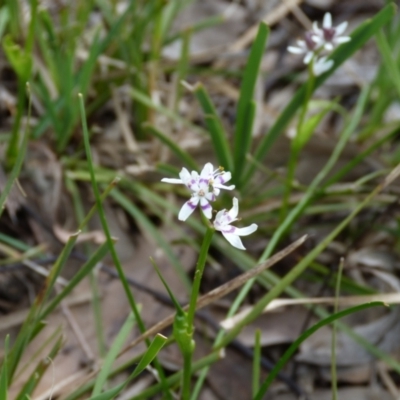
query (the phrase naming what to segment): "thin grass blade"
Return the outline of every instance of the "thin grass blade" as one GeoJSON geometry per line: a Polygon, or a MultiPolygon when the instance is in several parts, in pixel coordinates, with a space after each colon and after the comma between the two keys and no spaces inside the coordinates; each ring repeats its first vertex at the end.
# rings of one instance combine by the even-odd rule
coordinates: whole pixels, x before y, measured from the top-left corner
{"type": "Polygon", "coordinates": [[[41,360],[34,370],[30,376],[22,389],[16,398],[16,400],[27,400],[40,382],[43,376],[60,350],[62,346],[63,342],[63,337],[60,337],[54,345],[50,352],[49,352],[48,356],[41,360]]]}
{"type": "Polygon", "coordinates": [[[4,353],[3,362],[0,375],[0,400],[7,400],[8,384],[8,362],[9,340],[10,338],[8,334],[5,339],[4,353]]]}
{"type": "Polygon", "coordinates": [[[119,332],[106,356],[106,357],[99,373],[97,376],[95,384],[93,389],[92,396],[96,396],[100,394],[109,376],[112,369],[112,365],[117,357],[124,343],[134,327],[135,321],[134,315],[131,313],[126,320],[119,332]]]}
{"type": "Polygon", "coordinates": [[[245,165],[247,152],[249,152],[252,138],[252,129],[255,111],[249,106],[253,99],[255,87],[259,73],[261,63],[269,34],[269,28],[265,23],[261,23],[255,40],[252,46],[244,73],[240,91],[240,95],[236,112],[236,119],[234,135],[234,144],[233,148],[234,154],[234,171],[235,183],[240,182],[242,173],[245,165]]]}
{"type": "Polygon", "coordinates": [[[215,156],[216,156],[218,161],[221,166],[230,171],[233,165],[226,133],[224,129],[223,125],[215,108],[206,90],[202,84],[198,82],[195,86],[193,90],[203,110],[206,123],[213,144],[215,156]]]}
{"type": "Polygon", "coordinates": [[[348,315],[370,308],[380,306],[385,306],[385,304],[381,302],[373,302],[349,308],[340,312],[334,314],[320,321],[316,324],[304,332],[286,351],[276,364],[274,368],[269,374],[267,378],[262,385],[254,400],[262,400],[264,396],[270,385],[276,377],[279,372],[301,344],[305,340],[322,327],[331,323],[348,315]]]}

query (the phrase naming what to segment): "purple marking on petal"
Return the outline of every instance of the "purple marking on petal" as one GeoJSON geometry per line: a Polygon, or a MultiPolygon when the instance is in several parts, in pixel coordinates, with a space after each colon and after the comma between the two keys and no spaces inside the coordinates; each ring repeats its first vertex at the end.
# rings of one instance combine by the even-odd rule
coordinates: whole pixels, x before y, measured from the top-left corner
{"type": "Polygon", "coordinates": [[[199,179],[199,184],[203,184],[207,186],[208,186],[209,182],[209,179],[207,178],[203,178],[203,177],[199,179]]]}
{"type": "Polygon", "coordinates": [[[187,203],[187,204],[190,208],[194,210],[197,206],[197,202],[196,204],[192,203],[192,202],[190,199],[187,203]]]}
{"type": "Polygon", "coordinates": [[[205,210],[211,208],[211,205],[208,203],[204,204],[202,204],[201,207],[202,210],[205,210]]]}
{"type": "Polygon", "coordinates": [[[234,233],[236,229],[234,226],[228,225],[226,226],[222,229],[223,232],[228,233],[234,233]]]}

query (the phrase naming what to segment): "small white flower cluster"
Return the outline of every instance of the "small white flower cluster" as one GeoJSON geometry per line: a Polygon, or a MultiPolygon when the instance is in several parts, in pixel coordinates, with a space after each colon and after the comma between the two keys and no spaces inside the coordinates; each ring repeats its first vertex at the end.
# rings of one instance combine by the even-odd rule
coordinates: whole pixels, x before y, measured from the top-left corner
{"type": "MultiPolygon", "coordinates": [[[[222,189],[229,190],[234,190],[234,185],[227,186],[223,185],[231,179],[231,172],[224,172],[222,167],[215,169],[211,163],[207,163],[203,168],[200,174],[195,171],[190,172],[184,167],[179,174],[180,179],[168,178],[163,178],[162,182],[174,184],[184,184],[191,192],[191,198],[182,207],[178,216],[179,220],[184,221],[190,216],[199,204],[202,211],[207,219],[212,219],[212,207],[210,202],[214,202],[222,189]]],[[[226,209],[222,210],[217,213],[213,223],[215,229],[221,232],[228,241],[233,246],[239,249],[246,250],[243,245],[239,236],[246,236],[254,232],[258,227],[256,223],[244,228],[237,228],[231,225],[232,222],[237,221],[238,209],[238,198],[233,198],[233,208],[228,211],[226,209]]]]}
{"type": "Polygon", "coordinates": [[[322,28],[319,28],[317,22],[314,22],[311,30],[306,32],[303,40],[297,40],[297,46],[289,46],[288,51],[295,54],[304,54],[304,63],[307,64],[312,63],[312,70],[314,75],[318,76],[330,69],[334,64],[333,60],[328,60],[326,55],[321,55],[321,53],[329,53],[338,45],[350,41],[350,36],[341,36],[346,29],[348,24],[347,21],[343,22],[334,28],[332,25],[332,18],[330,13],[325,13],[323,20],[322,28]]]}

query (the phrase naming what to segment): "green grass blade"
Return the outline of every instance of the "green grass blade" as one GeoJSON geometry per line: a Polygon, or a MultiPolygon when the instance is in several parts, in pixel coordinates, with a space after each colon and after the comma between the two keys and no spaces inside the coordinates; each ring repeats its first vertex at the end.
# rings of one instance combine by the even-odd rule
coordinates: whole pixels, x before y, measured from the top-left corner
{"type": "Polygon", "coordinates": [[[242,173],[244,169],[246,161],[246,156],[250,148],[252,137],[252,129],[254,114],[250,112],[249,104],[253,99],[255,87],[259,73],[261,63],[269,34],[269,29],[266,24],[261,23],[255,40],[252,46],[244,73],[240,90],[240,94],[236,112],[236,119],[234,135],[234,171],[232,171],[235,181],[235,183],[240,182],[242,173]]]}
{"type": "Polygon", "coordinates": [[[301,150],[307,143],[311,138],[317,127],[326,115],[332,108],[329,104],[328,106],[316,114],[310,117],[302,124],[301,128],[293,142],[293,150],[296,152],[300,152],[301,150]]]}
{"type": "Polygon", "coordinates": [[[334,314],[320,321],[310,328],[308,329],[294,342],[292,344],[280,358],[273,369],[269,374],[267,378],[262,385],[254,400],[262,400],[264,396],[270,385],[276,377],[279,372],[301,344],[305,340],[322,327],[348,315],[361,311],[368,308],[380,306],[385,306],[385,304],[381,302],[373,302],[349,308],[340,312],[334,314]]]}
{"type": "Polygon", "coordinates": [[[8,177],[4,188],[0,195],[0,217],[5,209],[5,203],[14,183],[19,175],[24,161],[29,140],[29,136],[28,132],[25,132],[16,158],[15,163],[8,177]]]}
{"type": "Polygon", "coordinates": [[[156,357],[159,352],[165,344],[168,338],[158,333],[152,342],[139,362],[134,371],[125,382],[103,393],[96,396],[92,396],[89,400],[109,400],[114,399],[116,395],[124,389],[128,382],[136,377],[147,368],[147,367],[156,357]]]}
{"type": "Polygon", "coordinates": [[[4,7],[0,8],[0,40],[1,40],[6,27],[10,17],[9,9],[7,7],[4,7]]]}
{"type": "Polygon", "coordinates": [[[0,400],[7,400],[8,384],[8,361],[9,339],[9,335],[7,335],[5,339],[4,353],[3,362],[0,375],[0,400]]]}
{"type": "Polygon", "coordinates": [[[27,400],[40,382],[43,376],[49,367],[60,350],[63,343],[63,337],[60,337],[54,345],[47,357],[41,360],[35,369],[27,380],[24,386],[18,395],[15,400],[27,400]]]}
{"type": "Polygon", "coordinates": [[[384,62],[384,66],[389,74],[392,84],[395,88],[397,92],[397,96],[400,97],[400,72],[399,67],[396,63],[396,60],[392,57],[394,53],[390,47],[387,39],[385,35],[381,29],[376,36],[376,41],[384,62]]]}
{"type": "Polygon", "coordinates": [[[90,400],[111,400],[115,398],[125,387],[127,382],[123,382],[117,386],[104,392],[104,393],[91,397],[90,396],[90,400]]]}
{"type": "Polygon", "coordinates": [[[92,396],[96,396],[100,394],[107,380],[112,368],[112,365],[119,353],[122,347],[128,336],[131,332],[135,323],[135,319],[133,314],[131,313],[126,320],[119,332],[106,356],[106,357],[98,375],[93,389],[92,396]]]}
{"type": "Polygon", "coordinates": [[[81,114],[84,143],[92,186],[96,201],[97,210],[101,221],[102,226],[111,255],[129,304],[134,314],[139,327],[142,334],[146,329],[141,317],[135,300],[128,283],[116,250],[106,218],[104,210],[102,206],[102,202],[97,182],[96,180],[89,138],[89,134],[86,120],[86,116],[83,98],[82,94],[79,94],[79,102],[81,114]]]}
{"type": "Polygon", "coordinates": [[[233,166],[227,136],[222,123],[214,106],[207,92],[202,84],[198,82],[195,86],[193,90],[203,110],[206,123],[214,148],[214,152],[220,165],[229,171],[231,171],[233,166]]]}
{"type": "MultiPolygon", "coordinates": [[[[383,9],[371,19],[364,22],[351,34],[351,41],[343,44],[336,49],[332,54],[330,58],[334,61],[334,66],[327,72],[316,78],[315,83],[314,90],[320,86],[344,61],[355,53],[360,48],[375,34],[384,26],[389,22],[396,12],[396,6],[392,3],[383,9]]],[[[296,93],[290,102],[282,112],[279,117],[259,145],[254,155],[254,159],[258,162],[262,162],[272,145],[292,119],[296,112],[303,103],[306,96],[307,86],[307,81],[296,93]]],[[[253,163],[245,173],[245,181],[248,181],[253,174],[256,168],[253,163]]]]}
{"type": "Polygon", "coordinates": [[[182,81],[185,80],[188,73],[190,62],[190,43],[192,35],[192,31],[189,29],[184,32],[182,36],[181,54],[178,63],[175,74],[176,75],[175,92],[175,96],[173,105],[173,109],[176,113],[179,108],[179,104],[182,97],[183,89],[182,81]]]}
{"type": "Polygon", "coordinates": [[[198,170],[198,166],[195,160],[174,141],[168,137],[168,136],[152,125],[148,124],[144,124],[143,127],[150,133],[158,139],[169,148],[174,155],[181,161],[183,165],[185,165],[191,169],[198,170]]]}
{"type": "Polygon", "coordinates": [[[168,340],[166,337],[161,334],[157,334],[150,345],[132,374],[129,378],[130,380],[136,377],[147,368],[148,365],[152,362],[168,340]]]}
{"type": "Polygon", "coordinates": [[[104,242],[84,264],[75,275],[71,278],[69,282],[47,305],[40,315],[40,319],[45,319],[61,302],[67,295],[71,293],[74,288],[88,275],[99,262],[104,258],[108,251],[108,244],[104,242]]]}
{"type": "Polygon", "coordinates": [[[21,29],[20,8],[19,2],[17,2],[13,0],[7,0],[4,2],[3,0],[1,3],[3,7],[8,9],[10,15],[9,22],[10,29],[11,33],[14,38],[19,38],[21,33],[21,29]],[[6,3],[6,7],[4,7],[4,3],[6,3]]]}
{"type": "Polygon", "coordinates": [[[80,233],[80,231],[78,231],[71,235],[68,239],[66,244],[63,248],[59,256],[50,271],[45,284],[45,290],[42,296],[38,296],[37,303],[40,304],[46,301],[52,290],[56,281],[59,276],[73,249],[80,233]]]}
{"type": "Polygon", "coordinates": [[[154,259],[150,258],[150,260],[159,278],[163,284],[168,293],[169,296],[171,300],[174,305],[177,315],[184,317],[185,313],[182,307],[179,302],[174,295],[168,284],[164,278],[159,268],[155,262],[154,259]]]}

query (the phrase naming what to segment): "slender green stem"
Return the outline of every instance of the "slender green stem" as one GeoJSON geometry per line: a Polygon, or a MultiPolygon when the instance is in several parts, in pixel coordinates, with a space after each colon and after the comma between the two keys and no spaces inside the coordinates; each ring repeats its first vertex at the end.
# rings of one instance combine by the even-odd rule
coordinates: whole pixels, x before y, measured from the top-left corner
{"type": "Polygon", "coordinates": [[[192,353],[184,353],[183,356],[184,366],[183,364],[182,381],[183,383],[181,396],[182,400],[188,400],[190,399],[191,387],[191,383],[192,361],[192,353]]]}
{"type": "Polygon", "coordinates": [[[193,326],[197,300],[200,288],[201,281],[209,249],[214,231],[214,228],[208,227],[204,238],[200,252],[198,261],[196,267],[190,301],[189,305],[187,321],[188,323],[188,329],[192,331],[187,333],[193,333],[193,326]]]}
{"type": "MultiPolygon", "coordinates": [[[[213,235],[215,229],[208,227],[201,247],[198,261],[196,267],[190,301],[186,321],[188,341],[191,341],[194,333],[194,318],[196,309],[196,305],[199,293],[201,281],[209,249],[213,235]]],[[[189,400],[191,391],[191,371],[192,357],[194,349],[194,346],[188,346],[183,352],[182,350],[184,361],[182,391],[182,400],[189,400]]]]}
{"type": "Polygon", "coordinates": [[[313,91],[315,84],[315,77],[312,70],[313,59],[308,66],[309,74],[309,78],[307,82],[305,100],[301,111],[296,130],[296,134],[291,144],[291,149],[289,159],[288,169],[285,190],[280,216],[281,223],[285,219],[287,214],[292,187],[299,155],[301,148],[299,144],[303,127],[309,104],[313,91]]]}

